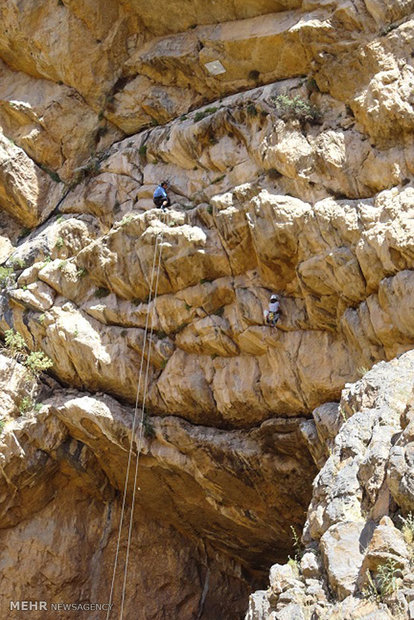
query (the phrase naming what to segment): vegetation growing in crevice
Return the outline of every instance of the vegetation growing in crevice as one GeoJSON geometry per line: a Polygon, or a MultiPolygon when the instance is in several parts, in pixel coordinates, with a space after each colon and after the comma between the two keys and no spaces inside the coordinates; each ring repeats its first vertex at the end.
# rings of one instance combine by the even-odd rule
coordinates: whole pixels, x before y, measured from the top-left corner
{"type": "Polygon", "coordinates": [[[100,287],[95,290],[95,296],[98,298],[103,298],[109,295],[110,293],[109,289],[102,287],[100,287]]]}
{"type": "Polygon", "coordinates": [[[257,108],[256,108],[255,104],[251,102],[247,105],[246,109],[248,116],[252,117],[256,117],[258,114],[257,108]]]}
{"type": "Polygon", "coordinates": [[[201,111],[196,112],[194,116],[194,121],[197,122],[216,112],[219,108],[215,107],[209,107],[201,111]]]}
{"type": "Polygon", "coordinates": [[[368,598],[377,602],[384,602],[389,595],[397,591],[398,585],[397,580],[400,575],[400,571],[395,560],[390,559],[378,567],[375,575],[374,576],[370,570],[367,571],[367,584],[363,591],[363,595],[368,598]]]}
{"type": "Polygon", "coordinates": [[[12,267],[8,267],[0,266],[0,289],[3,289],[10,285],[15,283],[16,279],[15,277],[14,270],[12,267]]]}
{"type": "Polygon", "coordinates": [[[36,397],[39,392],[39,379],[42,373],[53,367],[53,362],[42,350],[32,351],[29,350],[23,337],[20,333],[12,329],[7,329],[4,335],[4,346],[2,353],[22,364],[27,370],[24,387],[25,393],[18,404],[18,408],[20,415],[25,415],[38,412],[41,408],[42,404],[36,402],[36,397]]]}
{"type": "Polygon", "coordinates": [[[285,94],[281,94],[272,98],[272,99],[280,118],[286,121],[293,120],[298,120],[302,123],[319,121],[321,117],[321,113],[318,107],[314,105],[309,101],[304,99],[298,95],[292,96],[285,94]]]}
{"type": "Polygon", "coordinates": [[[145,414],[143,420],[143,429],[144,435],[147,439],[151,439],[155,437],[156,433],[150,418],[147,414],[145,414]]]}

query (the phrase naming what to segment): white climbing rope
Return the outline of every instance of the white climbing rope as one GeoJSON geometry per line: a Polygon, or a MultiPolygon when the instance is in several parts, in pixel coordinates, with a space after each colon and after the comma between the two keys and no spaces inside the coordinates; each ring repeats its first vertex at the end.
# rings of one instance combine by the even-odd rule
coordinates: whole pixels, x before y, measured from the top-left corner
{"type": "MultiPolygon", "coordinates": [[[[117,541],[108,607],[106,620],[109,620],[111,613],[119,554],[126,503],[127,491],[133,451],[133,442],[135,434],[137,417],[139,396],[141,388],[142,370],[143,372],[150,315],[151,314],[151,326],[150,339],[153,332],[153,320],[156,295],[157,295],[162,248],[159,254],[158,265],[157,270],[156,267],[158,249],[163,239],[164,229],[156,237],[152,267],[146,318],[138,379],[138,383],[135,403],[130,445],[124,486],[120,520],[117,541]],[[153,290],[154,276],[157,272],[156,283],[153,296],[152,294],[153,290]],[[152,300],[154,301],[151,313],[149,309],[152,300]]],[[[133,510],[135,503],[139,456],[141,448],[142,434],[142,428],[144,416],[144,405],[141,409],[139,440],[137,444],[137,456],[134,480],[133,503],[131,510],[125,566],[120,617],[122,620],[125,597],[127,569],[132,528],[133,510]]],[[[148,378],[149,363],[151,347],[151,343],[149,339],[147,365],[144,384],[144,391],[145,397],[147,390],[145,383],[148,378]]]]}
{"type": "Polygon", "coordinates": [[[162,251],[162,245],[164,230],[162,230],[159,246],[157,273],[154,291],[153,304],[151,311],[151,324],[150,335],[148,341],[148,346],[147,361],[144,382],[144,390],[141,408],[139,432],[139,437],[137,447],[137,456],[136,460],[132,500],[131,507],[126,556],[125,560],[124,575],[122,593],[120,616],[120,620],[122,620],[123,616],[126,589],[130,547],[132,535],[133,522],[135,505],[139,463],[142,444],[143,429],[145,413],[145,407],[148,388],[148,380],[150,364],[152,339],[154,328],[154,322],[159,280],[162,251]]]}

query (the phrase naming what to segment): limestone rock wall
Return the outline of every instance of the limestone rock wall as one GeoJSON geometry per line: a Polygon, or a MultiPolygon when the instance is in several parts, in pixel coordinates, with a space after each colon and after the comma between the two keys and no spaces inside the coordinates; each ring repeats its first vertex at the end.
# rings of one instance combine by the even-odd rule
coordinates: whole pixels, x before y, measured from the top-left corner
{"type": "MultiPolygon", "coordinates": [[[[328,457],[340,425],[336,402],[347,408],[343,389],[382,360],[391,360],[413,348],[414,194],[412,11],[411,3],[300,3],[293,0],[205,3],[146,3],[129,0],[87,3],[76,0],[43,3],[6,1],[0,9],[0,243],[0,333],[12,328],[22,335],[29,350],[42,350],[54,361],[51,375],[38,390],[42,407],[27,413],[22,406],[28,376],[20,364],[1,357],[2,472],[4,488],[0,507],[5,577],[2,607],[14,596],[107,601],[130,442],[137,444],[140,431],[133,428],[134,404],[144,400],[144,386],[137,392],[141,357],[148,365],[148,385],[137,504],[127,606],[131,618],[139,600],[144,618],[242,618],[251,589],[265,586],[268,567],[292,554],[291,526],[300,532],[311,500],[305,532],[309,545],[321,545],[328,534],[343,544],[340,529],[345,518],[337,504],[329,458],[312,493],[312,481],[328,457]],[[152,191],[161,179],[170,180],[172,205],[166,214],[153,208],[152,191]],[[264,325],[263,312],[273,290],[281,295],[281,317],[276,330],[264,325]],[[204,65],[219,60],[226,72],[213,76],[204,65]],[[78,541],[86,550],[64,561],[78,541]],[[45,540],[40,525],[47,520],[52,524],[45,540]],[[148,316],[150,349],[144,349],[148,316]],[[30,553],[22,546],[30,538],[30,553]]],[[[360,491],[353,487],[352,537],[369,521],[377,525],[385,511],[373,507],[377,481],[360,491]]],[[[399,466],[388,484],[398,511],[410,512],[408,473],[399,466]]],[[[288,600],[254,596],[249,613],[282,614],[288,600]]],[[[339,578],[320,587],[341,598],[346,587],[339,578]]],[[[336,555],[327,542],[324,563],[336,555]]],[[[125,558],[126,529],[121,543],[121,564],[125,558]]],[[[134,484],[129,479],[127,501],[129,508],[134,484]]]]}
{"type": "Polygon", "coordinates": [[[378,364],[358,382],[345,386],[339,403],[326,403],[314,411],[313,419],[302,423],[302,430],[321,469],[313,484],[313,493],[303,534],[304,549],[297,550],[296,560],[284,565],[274,565],[270,572],[270,588],[266,591],[258,591],[251,596],[247,619],[282,618],[311,618],[313,613],[322,618],[362,618],[366,617],[391,618],[397,617],[408,618],[412,615],[413,555],[412,520],[413,503],[410,456],[412,440],[411,428],[413,391],[413,352],[411,351],[390,362],[378,364]]]}

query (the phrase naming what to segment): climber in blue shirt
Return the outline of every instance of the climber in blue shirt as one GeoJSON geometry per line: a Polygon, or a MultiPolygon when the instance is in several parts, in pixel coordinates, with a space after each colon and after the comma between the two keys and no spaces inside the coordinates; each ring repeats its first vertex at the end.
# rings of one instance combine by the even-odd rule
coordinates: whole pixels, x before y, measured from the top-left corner
{"type": "Polygon", "coordinates": [[[166,207],[170,206],[171,202],[166,190],[169,188],[169,184],[167,181],[163,181],[157,187],[154,192],[153,197],[153,201],[155,205],[159,208],[165,209],[166,207]]]}

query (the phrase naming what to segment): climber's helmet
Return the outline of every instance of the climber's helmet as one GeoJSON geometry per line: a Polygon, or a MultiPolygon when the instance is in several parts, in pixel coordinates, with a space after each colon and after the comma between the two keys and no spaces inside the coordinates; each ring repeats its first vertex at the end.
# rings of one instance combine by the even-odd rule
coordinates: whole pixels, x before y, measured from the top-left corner
{"type": "Polygon", "coordinates": [[[279,301],[279,296],[275,294],[272,294],[270,298],[270,299],[271,302],[275,302],[279,301]]]}

